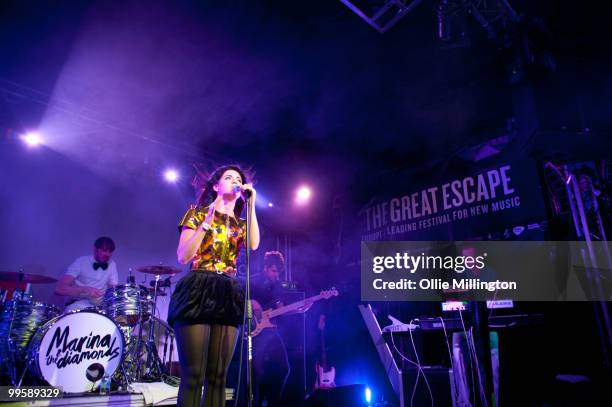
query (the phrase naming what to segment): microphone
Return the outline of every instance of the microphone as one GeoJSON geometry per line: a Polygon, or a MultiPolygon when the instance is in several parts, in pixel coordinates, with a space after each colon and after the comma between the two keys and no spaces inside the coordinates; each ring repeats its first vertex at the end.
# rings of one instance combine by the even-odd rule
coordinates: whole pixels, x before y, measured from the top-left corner
{"type": "Polygon", "coordinates": [[[252,194],[253,193],[249,190],[243,190],[241,186],[240,185],[236,185],[234,186],[233,187],[233,192],[236,193],[244,193],[242,194],[246,197],[244,198],[250,198],[252,194]]]}

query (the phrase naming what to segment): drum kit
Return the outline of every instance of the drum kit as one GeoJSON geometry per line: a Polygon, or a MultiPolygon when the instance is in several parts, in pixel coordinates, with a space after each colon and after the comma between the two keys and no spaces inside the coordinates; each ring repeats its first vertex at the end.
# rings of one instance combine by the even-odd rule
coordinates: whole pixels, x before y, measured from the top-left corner
{"type": "Polygon", "coordinates": [[[16,289],[9,301],[6,291],[0,291],[0,376],[8,377],[8,383],[14,386],[21,386],[25,378],[28,385],[45,384],[62,388],[65,393],[79,393],[96,390],[105,379],[126,390],[130,383],[137,382],[172,381],[169,374],[174,347],[174,332],[167,324],[155,315],[157,307],[157,297],[167,295],[163,288],[171,286],[169,278],[160,282],[161,276],[178,274],[180,269],[167,266],[144,266],[136,270],[156,277],[149,287],[136,284],[133,276],[128,277],[128,283],[110,288],[106,291],[98,307],[70,311],[63,314],[53,305],[33,301],[30,285],[55,283],[56,279],[29,271],[10,272],[0,271],[0,280],[26,284],[26,289],[16,289]]]}

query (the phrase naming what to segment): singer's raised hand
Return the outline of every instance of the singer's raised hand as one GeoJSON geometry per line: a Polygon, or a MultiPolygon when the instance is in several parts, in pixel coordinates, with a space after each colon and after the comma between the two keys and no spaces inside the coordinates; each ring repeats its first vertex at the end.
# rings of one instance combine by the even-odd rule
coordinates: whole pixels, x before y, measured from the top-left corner
{"type": "Polygon", "coordinates": [[[242,185],[241,188],[243,192],[243,196],[245,196],[246,191],[249,191],[253,202],[255,201],[256,193],[256,191],[251,183],[247,183],[242,185]]]}

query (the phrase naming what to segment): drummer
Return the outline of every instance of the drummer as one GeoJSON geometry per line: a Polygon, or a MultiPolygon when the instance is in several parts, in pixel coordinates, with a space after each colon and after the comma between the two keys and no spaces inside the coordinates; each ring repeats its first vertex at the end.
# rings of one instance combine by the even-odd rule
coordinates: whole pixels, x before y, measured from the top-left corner
{"type": "Polygon", "coordinates": [[[110,260],[115,249],[115,243],[110,237],[100,237],[94,242],[93,255],[88,255],[77,258],[68,268],[65,274],[57,284],[55,291],[57,295],[70,297],[70,299],[66,304],[65,312],[76,310],[80,310],[99,306],[107,288],[113,287],[118,284],[118,275],[116,263],[110,260]]]}

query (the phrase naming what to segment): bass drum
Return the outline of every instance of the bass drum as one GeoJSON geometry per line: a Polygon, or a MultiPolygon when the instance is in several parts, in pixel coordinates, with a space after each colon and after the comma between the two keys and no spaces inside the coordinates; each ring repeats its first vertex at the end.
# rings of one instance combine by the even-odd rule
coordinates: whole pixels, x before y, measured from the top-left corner
{"type": "Polygon", "coordinates": [[[93,310],[71,312],[51,319],[39,329],[33,337],[28,348],[28,358],[30,362],[30,369],[33,374],[46,381],[50,385],[62,388],[65,393],[76,393],[92,391],[98,387],[101,379],[106,375],[110,378],[122,361],[125,346],[123,333],[114,321],[105,315],[93,310]]]}

